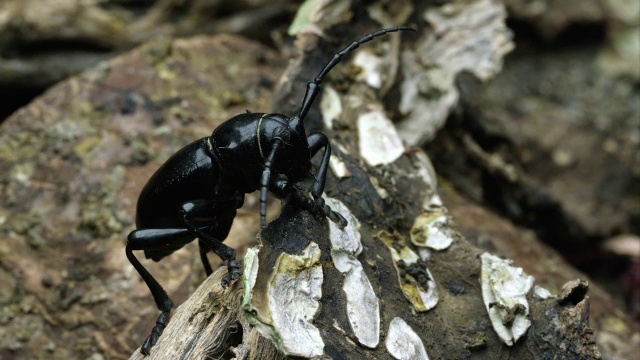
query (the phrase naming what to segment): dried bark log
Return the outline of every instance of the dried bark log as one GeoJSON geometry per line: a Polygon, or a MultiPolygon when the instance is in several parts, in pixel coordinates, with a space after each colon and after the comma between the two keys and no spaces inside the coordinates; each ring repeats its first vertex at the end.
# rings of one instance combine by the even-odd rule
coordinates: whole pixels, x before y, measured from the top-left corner
{"type": "MultiPolygon", "coordinates": [[[[431,358],[492,358],[507,351],[515,357],[532,359],[553,356],[561,358],[600,358],[594,336],[588,324],[589,300],[584,291],[576,295],[540,300],[530,297],[531,319],[534,325],[520,342],[510,348],[505,348],[492,330],[483,304],[479,281],[479,251],[460,236],[448,251],[436,254],[427,262],[438,285],[441,300],[433,310],[418,313],[404,296],[388,248],[374,235],[386,226],[382,217],[390,212],[365,215],[360,231],[365,250],[358,259],[373,286],[376,296],[380,299],[381,337],[373,350],[358,344],[360,338],[350,324],[347,293],[358,289],[342,287],[343,278],[332,261],[327,224],[295,208],[288,209],[270,227],[263,236],[278,244],[269,244],[266,239],[260,252],[269,251],[278,254],[305,246],[305,242],[317,242],[321,250],[320,260],[324,281],[322,285],[322,305],[313,320],[324,341],[324,355],[333,358],[367,359],[389,357],[383,338],[390,336],[387,328],[395,318],[404,319],[418,335],[431,358]]],[[[229,291],[221,292],[219,284],[222,274],[218,272],[207,280],[193,296],[178,310],[150,358],[163,358],[186,355],[198,357],[211,354],[211,349],[224,342],[240,359],[254,358],[255,354],[277,358],[273,345],[248,341],[257,336],[255,327],[250,326],[243,311],[239,311],[241,284],[237,283],[229,291]],[[241,324],[243,339],[241,343],[227,341],[230,324],[241,324]]],[[[273,261],[262,262],[267,256],[261,259],[257,282],[263,287],[272,274],[273,261]]],[[[375,189],[368,185],[369,190],[361,191],[358,198],[375,202],[375,189]]],[[[287,292],[269,300],[291,304],[291,293],[287,292]]],[[[363,209],[352,203],[349,207],[361,215],[363,209]]],[[[253,295],[265,289],[252,289],[253,295]]],[[[136,352],[131,359],[142,358],[136,352]]],[[[398,240],[404,235],[396,234],[398,240]]],[[[569,286],[567,292],[573,294],[569,286]]]]}
{"type": "Polygon", "coordinates": [[[241,308],[242,294],[242,282],[237,282],[224,290],[221,286],[221,281],[226,272],[225,268],[220,268],[203,282],[193,294],[175,312],[160,342],[152,350],[150,356],[144,356],[138,351],[134,352],[129,359],[188,359],[227,358],[232,355],[239,359],[283,359],[271,342],[261,337],[256,330],[251,328],[241,308]]]}

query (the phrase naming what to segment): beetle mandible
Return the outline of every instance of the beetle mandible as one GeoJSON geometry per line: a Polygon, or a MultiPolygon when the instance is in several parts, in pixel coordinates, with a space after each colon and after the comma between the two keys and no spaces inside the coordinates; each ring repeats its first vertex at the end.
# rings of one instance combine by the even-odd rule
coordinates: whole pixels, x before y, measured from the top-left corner
{"type": "Polygon", "coordinates": [[[206,255],[211,250],[227,263],[228,272],[221,282],[224,287],[241,276],[242,271],[235,257],[235,250],[221,243],[226,239],[238,208],[243,205],[245,194],[260,189],[260,213],[262,230],[266,227],[266,205],[268,191],[279,198],[293,197],[303,209],[325,216],[343,228],[348,223],[341,215],[331,210],[322,199],[332,147],[325,134],[318,132],[306,136],[303,121],[318,94],[324,77],[344,56],[370,40],[390,32],[415,29],[407,27],[391,27],[368,34],[336,53],[313,80],[308,83],[299,114],[291,119],[283,114],[247,113],[238,115],[221,124],[211,135],[189,144],[170,157],[152,176],[142,190],[138,200],[136,214],[136,229],[129,234],[126,247],[126,256],[148,286],[160,312],[156,324],[142,346],[140,352],[147,356],[167,325],[173,304],[166,292],[133,254],[133,250],[143,250],[146,258],[158,261],[197,238],[202,262],[208,276],[213,272],[206,255]],[[311,159],[321,149],[325,149],[310,192],[313,200],[293,186],[308,176],[311,170],[311,159]]]}

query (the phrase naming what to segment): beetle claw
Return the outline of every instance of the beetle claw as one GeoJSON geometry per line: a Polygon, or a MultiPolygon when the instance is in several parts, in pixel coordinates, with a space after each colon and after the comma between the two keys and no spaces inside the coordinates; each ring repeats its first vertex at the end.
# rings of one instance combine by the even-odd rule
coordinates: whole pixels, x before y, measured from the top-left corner
{"type": "Polygon", "coordinates": [[[227,266],[228,268],[228,272],[223,278],[221,284],[223,288],[227,287],[233,282],[240,278],[243,272],[239,264],[235,259],[230,259],[227,266]]]}
{"type": "Polygon", "coordinates": [[[150,355],[150,350],[157,342],[157,341],[163,332],[169,320],[169,311],[164,311],[157,317],[156,324],[152,330],[150,335],[146,339],[141,348],[140,351],[143,355],[150,355]]]}
{"type": "Polygon", "coordinates": [[[325,216],[330,220],[336,224],[339,228],[343,229],[349,222],[339,213],[334,211],[327,205],[322,197],[317,197],[313,202],[314,209],[319,213],[325,216]]]}
{"type": "Polygon", "coordinates": [[[334,217],[336,218],[330,218],[338,227],[342,229],[346,227],[348,224],[348,222],[341,214],[334,211],[332,211],[332,215],[336,216],[334,217]]]}

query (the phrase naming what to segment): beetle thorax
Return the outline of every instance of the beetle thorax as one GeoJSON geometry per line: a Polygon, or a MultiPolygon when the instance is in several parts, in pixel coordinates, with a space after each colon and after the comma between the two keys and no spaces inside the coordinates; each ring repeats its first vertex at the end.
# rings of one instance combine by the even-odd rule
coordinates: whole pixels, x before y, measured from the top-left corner
{"type": "Polygon", "coordinates": [[[215,129],[209,139],[210,152],[222,171],[222,177],[235,186],[242,192],[250,192],[258,188],[265,163],[275,141],[279,139],[282,145],[275,157],[271,168],[273,176],[284,175],[291,181],[296,182],[306,177],[311,169],[309,148],[304,128],[301,121],[297,117],[291,118],[281,114],[243,113],[236,116],[225,122],[215,129]]]}

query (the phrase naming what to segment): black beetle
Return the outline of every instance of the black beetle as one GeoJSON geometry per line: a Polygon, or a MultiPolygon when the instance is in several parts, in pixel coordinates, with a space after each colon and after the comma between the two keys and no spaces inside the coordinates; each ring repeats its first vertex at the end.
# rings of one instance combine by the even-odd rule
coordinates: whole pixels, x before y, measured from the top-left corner
{"type": "Polygon", "coordinates": [[[303,121],[320,90],[320,86],[325,76],[347,54],[362,44],[386,33],[414,29],[407,27],[392,27],[369,34],[354,42],[333,56],[307,88],[298,116],[291,118],[281,114],[245,113],[229,119],[214,130],[211,136],[200,139],[184,147],[167,160],[153,175],[142,190],[137,203],[136,223],[137,229],[129,234],[126,249],[126,256],[148,286],[161,313],[153,329],[141,347],[141,353],[148,354],[167,324],[173,303],[163,288],[133,255],[133,250],[144,250],[145,257],[157,262],[198,237],[201,260],[208,276],[213,272],[206,256],[208,251],[213,251],[222,259],[228,261],[228,273],[222,280],[223,287],[239,278],[242,272],[235,258],[235,250],[221,243],[226,239],[238,208],[243,205],[245,194],[260,189],[260,212],[262,229],[266,228],[266,204],[268,191],[280,198],[292,197],[304,209],[325,216],[343,228],[348,223],[341,215],[331,210],[322,199],[331,151],[330,143],[324,134],[317,132],[306,136],[303,121]],[[310,175],[312,157],[323,147],[324,151],[311,191],[313,200],[293,186],[310,175]]]}

